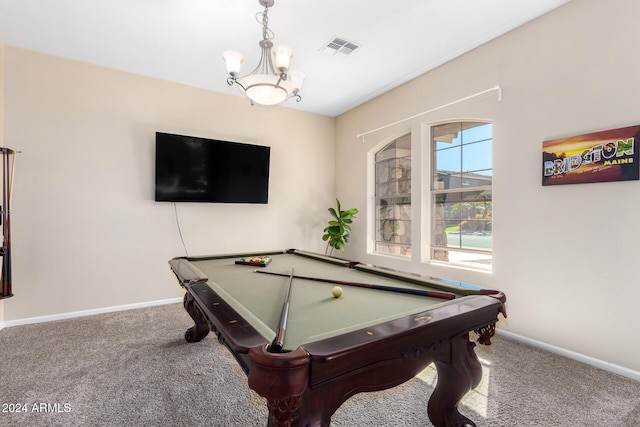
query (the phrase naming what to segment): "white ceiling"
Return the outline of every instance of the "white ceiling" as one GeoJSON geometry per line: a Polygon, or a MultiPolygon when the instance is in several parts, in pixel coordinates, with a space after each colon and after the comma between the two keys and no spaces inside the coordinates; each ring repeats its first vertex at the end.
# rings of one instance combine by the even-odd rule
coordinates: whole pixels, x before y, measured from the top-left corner
{"type": "MultiPolygon", "coordinates": [[[[276,0],[269,12],[269,26],[275,34],[274,45],[285,44],[295,49],[291,68],[306,74],[300,103],[288,99],[284,106],[334,117],[569,1],[564,0],[276,0]],[[320,53],[321,47],[335,37],[344,38],[361,46],[345,58],[320,53]]],[[[250,71],[257,65],[262,28],[254,16],[264,9],[256,0],[0,0],[0,39],[1,43],[230,94],[239,94],[238,89],[227,86],[225,65],[221,55],[224,50],[238,50],[244,54],[243,74],[250,71]]]]}

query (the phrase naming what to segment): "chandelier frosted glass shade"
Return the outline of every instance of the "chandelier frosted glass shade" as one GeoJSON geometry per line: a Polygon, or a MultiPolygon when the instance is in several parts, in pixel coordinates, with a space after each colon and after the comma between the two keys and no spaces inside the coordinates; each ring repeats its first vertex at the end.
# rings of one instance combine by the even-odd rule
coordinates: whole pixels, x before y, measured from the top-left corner
{"type": "Polygon", "coordinates": [[[294,98],[299,102],[302,97],[298,94],[305,76],[301,73],[296,71],[288,72],[294,50],[287,46],[279,46],[274,49],[271,39],[273,34],[267,26],[268,19],[267,15],[269,7],[273,5],[273,0],[261,0],[260,2],[265,8],[261,15],[261,20],[263,27],[263,38],[259,43],[261,50],[261,58],[255,69],[250,73],[244,76],[239,76],[243,59],[242,53],[234,51],[225,51],[223,55],[228,73],[227,83],[232,86],[237,85],[253,103],[264,105],[273,105],[278,104],[290,98],[294,98]]]}
{"type": "Polygon", "coordinates": [[[259,104],[264,105],[274,105],[284,101],[294,89],[290,82],[281,80],[279,76],[259,74],[249,75],[238,80],[238,83],[243,87],[246,94],[250,99],[259,104]]]}
{"type": "Polygon", "coordinates": [[[243,60],[242,54],[236,51],[227,50],[223,53],[223,57],[225,61],[228,73],[232,76],[236,76],[239,74],[243,60]]]}
{"type": "Polygon", "coordinates": [[[282,72],[286,72],[289,68],[292,56],[293,56],[293,50],[289,46],[279,45],[274,51],[275,62],[276,62],[275,66],[276,70],[282,72]]]}

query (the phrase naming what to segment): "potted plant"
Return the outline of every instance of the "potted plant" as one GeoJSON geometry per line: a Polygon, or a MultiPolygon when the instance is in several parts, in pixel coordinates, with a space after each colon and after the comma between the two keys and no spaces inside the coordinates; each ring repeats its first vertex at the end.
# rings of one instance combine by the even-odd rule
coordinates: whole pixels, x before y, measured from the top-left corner
{"type": "Polygon", "coordinates": [[[348,242],[351,229],[350,225],[358,212],[358,209],[354,208],[342,210],[339,200],[336,197],[336,210],[332,207],[328,209],[329,212],[333,218],[328,222],[328,226],[323,230],[325,234],[322,237],[323,241],[327,241],[326,254],[331,255],[334,249],[343,250],[348,242]]]}

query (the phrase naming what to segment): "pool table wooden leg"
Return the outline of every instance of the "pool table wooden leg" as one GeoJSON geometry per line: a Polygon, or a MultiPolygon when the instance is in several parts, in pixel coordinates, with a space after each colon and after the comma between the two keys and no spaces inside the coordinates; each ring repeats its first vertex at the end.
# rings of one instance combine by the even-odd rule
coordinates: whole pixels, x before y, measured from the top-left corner
{"type": "Polygon", "coordinates": [[[210,331],[207,319],[202,313],[202,312],[195,302],[193,297],[188,291],[184,297],[183,304],[184,308],[193,320],[195,324],[185,332],[185,340],[190,343],[197,342],[203,339],[210,331]]]}
{"type": "Polygon", "coordinates": [[[294,418],[298,410],[302,396],[293,396],[289,398],[281,400],[268,400],[267,404],[269,411],[269,419],[267,425],[269,427],[289,427],[293,426],[294,418]]]}
{"type": "Polygon", "coordinates": [[[428,403],[428,416],[434,426],[461,427],[476,426],[476,424],[458,411],[458,404],[464,395],[479,384],[482,377],[482,368],[474,350],[475,343],[469,341],[468,332],[450,340],[448,352],[439,352],[439,356],[435,361],[438,376],[436,386],[428,403]]]}

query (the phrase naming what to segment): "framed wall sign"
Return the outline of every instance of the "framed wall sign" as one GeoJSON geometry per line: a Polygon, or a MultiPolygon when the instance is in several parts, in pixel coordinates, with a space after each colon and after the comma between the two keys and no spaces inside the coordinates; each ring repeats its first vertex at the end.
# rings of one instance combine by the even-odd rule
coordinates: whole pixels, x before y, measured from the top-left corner
{"type": "Polygon", "coordinates": [[[544,141],[543,146],[543,165],[542,186],[555,185],[633,180],[639,180],[639,160],[637,143],[640,136],[640,125],[639,125],[544,141]]]}

